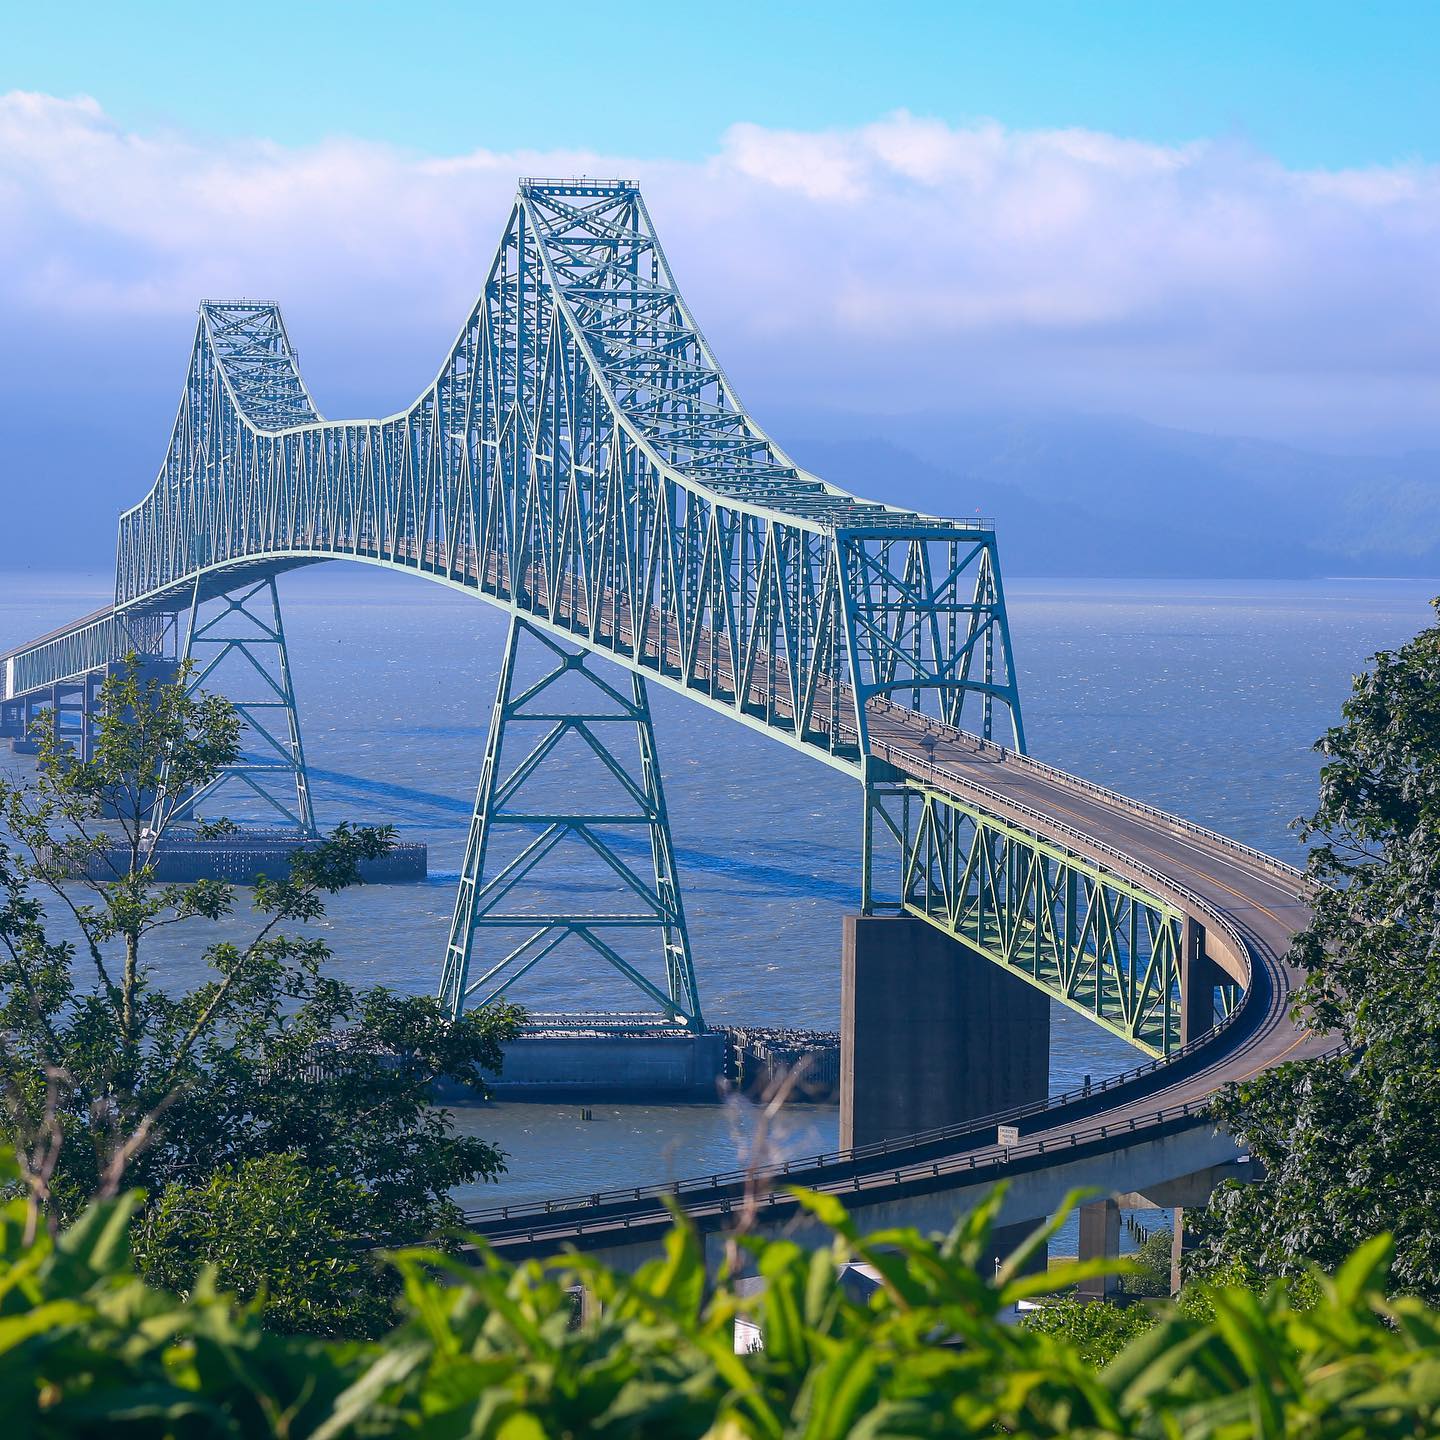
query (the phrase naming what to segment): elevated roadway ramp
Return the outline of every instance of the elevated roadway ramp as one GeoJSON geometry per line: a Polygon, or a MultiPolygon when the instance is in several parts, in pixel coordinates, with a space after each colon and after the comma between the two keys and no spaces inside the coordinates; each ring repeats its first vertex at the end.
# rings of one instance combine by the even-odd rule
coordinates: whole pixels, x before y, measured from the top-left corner
{"type": "Polygon", "coordinates": [[[1333,1042],[1298,1025],[1289,1014],[1300,975],[1285,959],[1293,935],[1310,917],[1302,874],[1290,866],[1191,823],[895,707],[882,706],[872,721],[872,752],[916,780],[1008,812],[1017,822],[1152,885],[1161,882],[1209,927],[1216,961],[1246,983],[1243,1001],[1226,1022],[1173,1055],[1091,1087],[949,1127],[758,1169],[474,1212],[467,1219],[503,1255],[553,1254],[569,1246],[599,1252],[623,1267],[645,1258],[670,1222],[666,1200],[680,1203],[715,1248],[749,1203],[761,1229],[817,1237],[783,1187],[804,1186],[837,1195],[863,1226],[912,1225],[942,1231],[1001,1179],[1010,1182],[1001,1224],[1035,1224],[1056,1210],[1070,1188],[1088,1187],[1107,1195],[1149,1195],[1161,1206],[1182,1193],[1191,1204],[1241,1151],[1208,1117],[1207,1104],[1219,1089],[1287,1060],[1309,1059],[1331,1050],[1333,1042]],[[997,1125],[1014,1124],[1020,1143],[999,1146],[997,1125]]]}

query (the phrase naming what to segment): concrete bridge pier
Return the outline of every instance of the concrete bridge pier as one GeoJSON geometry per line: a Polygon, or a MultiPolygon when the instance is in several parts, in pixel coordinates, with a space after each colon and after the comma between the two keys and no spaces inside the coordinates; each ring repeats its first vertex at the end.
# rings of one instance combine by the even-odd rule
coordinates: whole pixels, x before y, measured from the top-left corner
{"type": "MultiPolygon", "coordinates": [[[[840,1114],[840,1147],[862,1146],[932,1128],[956,1124],[1047,1096],[1049,1076],[1050,1002],[1046,995],[917,917],[852,915],[844,918],[842,957],[840,1114]]],[[[1006,1256],[1035,1226],[1024,1223],[995,1231],[995,1255],[1006,1256]]]]}
{"type": "MultiPolygon", "coordinates": [[[[1131,1191],[1102,1198],[1081,1206],[1079,1218],[1079,1260],[1114,1258],[1120,1254],[1121,1209],[1169,1209],[1173,1223],[1170,1280],[1172,1294],[1180,1290],[1182,1262],[1186,1247],[1183,1219],[1185,1208],[1204,1207],[1215,1187],[1225,1179],[1252,1179],[1247,1165],[1229,1160],[1148,1186],[1142,1191],[1131,1191]]],[[[1119,1276],[1096,1276],[1079,1284],[1080,1294],[1101,1299],[1119,1291],[1119,1276]]]]}
{"type": "Polygon", "coordinates": [[[1182,1045],[1190,1044],[1212,1029],[1216,1022],[1216,990],[1228,977],[1206,952],[1206,931],[1204,925],[1188,915],[1183,922],[1181,957],[1181,994],[1180,1041],[1182,1045]]]}
{"type": "MultiPolygon", "coordinates": [[[[1120,1254],[1121,1210],[1116,1198],[1107,1197],[1081,1205],[1079,1212],[1079,1232],[1078,1259],[1082,1261],[1103,1258],[1114,1259],[1120,1254]]],[[[1120,1276],[1108,1274],[1092,1277],[1081,1281],[1078,1287],[1079,1294],[1092,1298],[1103,1298],[1119,1292],[1120,1276]]]]}

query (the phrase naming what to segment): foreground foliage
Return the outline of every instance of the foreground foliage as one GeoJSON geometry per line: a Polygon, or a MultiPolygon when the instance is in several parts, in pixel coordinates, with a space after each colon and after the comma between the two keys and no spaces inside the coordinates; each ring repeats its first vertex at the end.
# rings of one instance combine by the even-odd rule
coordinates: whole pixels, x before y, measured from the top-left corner
{"type": "Polygon", "coordinates": [[[1215,1106],[1217,1118],[1245,1142],[1268,1176],[1263,1185],[1221,1187],[1205,1219],[1199,1267],[1255,1276],[1299,1273],[1311,1261],[1331,1268],[1367,1237],[1385,1229],[1395,1235],[1394,1284],[1440,1303],[1440,1133],[1434,1118],[1440,1111],[1440,627],[1437,622],[1396,651],[1378,654],[1368,672],[1356,678],[1340,724],[1318,742],[1324,758],[1317,811],[1301,827],[1314,842],[1307,871],[1317,885],[1312,924],[1296,940],[1293,954],[1308,972],[1299,1011],[1308,1024],[1349,1047],[1342,1058],[1280,1066],[1230,1089],[1215,1106]]]}
{"type": "Polygon", "coordinates": [[[171,885],[157,881],[153,848],[184,822],[184,797],[211,781],[238,754],[240,722],[229,702],[152,676],[134,656],[100,688],[97,739],[85,756],[43,722],[33,783],[0,785],[0,1128],[17,1152],[33,1228],[57,1230],[91,1199],[141,1187],[149,1197],[136,1222],[141,1270],[177,1290],[189,1285],[198,1259],[212,1260],[228,1287],[267,1298],[267,1324],[322,1333],[378,1334],[389,1326],[398,1279],[365,1258],[376,1243],[427,1236],[458,1221],[452,1189],[503,1171],[501,1152],[481,1138],[456,1133],[448,1112],[431,1103],[436,1079],[478,1087],[477,1069],[496,1072],[519,1013],[505,1007],[472,1012],[452,1024],[434,999],[350,986],[332,974],[331,952],[318,931],[328,897],[358,882],[361,864],[389,848],[390,831],[340,826],[326,841],[294,855],[288,874],[245,890],[214,880],[171,885]],[[193,940],[205,978],[184,988],[156,962],[154,938],[165,931],[193,940]]]}
{"type": "MultiPolygon", "coordinates": [[[[661,1258],[626,1276],[580,1257],[517,1266],[412,1248],[391,1257],[404,1286],[402,1323],[381,1342],[322,1341],[266,1333],[253,1309],[236,1309],[204,1278],[183,1303],[135,1278],[126,1255],[133,1195],[94,1204],[61,1237],[24,1241],[25,1206],[17,1201],[0,1215],[0,1405],[18,1434],[219,1437],[477,1436],[485,1440],[634,1436],[777,1440],[835,1436],[1200,1437],[1378,1437],[1432,1435],[1440,1421],[1440,1316],[1416,1300],[1385,1299],[1387,1240],[1373,1241],[1332,1278],[1317,1279],[1312,1305],[1297,1311],[1285,1291],[1214,1290],[1205,1316],[1160,1303],[1151,1326],[1098,1370],[1062,1335],[1001,1323],[1004,1308],[1056,1279],[1024,1275],[1022,1252],[993,1276],[979,1273],[994,1204],[970,1217],[942,1242],[899,1230],[859,1238],[833,1198],[801,1197],[835,1242],[811,1254],[790,1241],[741,1241],[766,1289],[742,1301],[724,1272],[707,1288],[699,1236],[677,1225],[661,1258]],[[841,1261],[855,1256],[875,1265],[883,1284],[866,1304],[850,1299],[836,1281],[841,1261]],[[764,1351],[735,1355],[732,1323],[742,1309],[761,1325],[764,1351]],[[598,1302],[577,1325],[571,1287],[583,1281],[598,1302]]],[[[1073,1281],[1096,1268],[1087,1263],[1057,1277],[1073,1281]]]]}

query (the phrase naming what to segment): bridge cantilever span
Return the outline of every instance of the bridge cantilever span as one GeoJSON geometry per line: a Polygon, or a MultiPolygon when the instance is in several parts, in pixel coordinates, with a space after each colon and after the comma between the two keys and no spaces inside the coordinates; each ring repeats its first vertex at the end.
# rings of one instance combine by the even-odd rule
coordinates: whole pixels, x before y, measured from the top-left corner
{"type": "Polygon", "coordinates": [[[681,297],[637,187],[625,181],[523,180],[480,297],[434,381],[410,408],[379,420],[326,421],[303,382],[278,306],[262,301],[204,301],[171,439],[151,493],[120,518],[114,605],[3,655],[3,723],[24,724],[43,706],[84,720],[95,680],[129,652],[168,662],[211,655],[188,683],[215,682],[222,656],[242,652],[265,683],[241,704],[260,751],[232,775],[303,830],[313,825],[275,575],[299,566],[346,558],[421,576],[497,605],[511,615],[510,636],[442,970],[441,994],[453,1012],[502,994],[563,945],[642,991],[663,1023],[703,1026],[647,694],[654,682],[855,777],[864,791],[861,909],[948,939],[992,971],[1069,1005],[1170,1066],[1104,1092],[1108,1115],[1137,1094],[1184,1114],[1218,1082],[1310,1042],[1287,1028],[1285,948],[1305,915],[1300,877],[1275,860],[1028,758],[993,524],[981,519],[946,519],[854,497],[796,466],[744,410],[681,297]],[[571,842],[601,861],[624,904],[563,912],[514,899],[571,842]],[[588,746],[614,781],[621,804],[522,804],[520,791],[572,741],[588,746]],[[648,866],[613,839],[623,824],[650,836],[648,866]],[[522,646],[545,657],[541,681],[521,677],[522,646]],[[660,963],[646,970],[626,944],[652,943],[660,963]],[[629,671],[629,688],[612,685],[594,660],[629,671]],[[586,698],[548,703],[569,682],[583,683],[586,698]],[[526,725],[537,727],[517,764],[513,744],[526,725]],[[612,736],[629,733],[639,742],[628,758],[612,736]]]}
{"type": "Polygon", "coordinates": [[[1074,1091],[935,1129],[772,1165],[518,1205],[495,1205],[470,1212],[466,1222],[503,1256],[545,1255],[571,1247],[593,1251],[624,1267],[643,1257],[671,1222],[667,1203],[678,1201],[716,1250],[741,1208],[753,1207],[752,1225],[803,1238],[811,1233],[786,1187],[805,1186],[837,1195],[866,1226],[910,1225],[942,1231],[1000,1179],[1009,1185],[1000,1220],[1005,1226],[1027,1226],[1053,1214],[1071,1189],[1158,1195],[1162,1206],[1177,1183],[1235,1160],[1237,1147],[1208,1117],[1208,1100],[1225,1084],[1244,1080],[1277,1063],[1332,1053],[1329,1040],[1298,1025],[1290,1016],[1298,974],[1285,960],[1293,933],[1307,922],[1306,881],[1294,868],[1191,823],[1030,759],[960,736],[943,736],[931,752],[916,734],[896,743],[891,758],[931,785],[970,803],[982,799],[1011,818],[1169,890],[1193,920],[1208,925],[1226,964],[1244,977],[1244,996],[1221,1022],[1167,1057],[1074,1091]],[[1013,1124],[1021,1137],[1016,1145],[997,1144],[997,1124],[1013,1124]]]}

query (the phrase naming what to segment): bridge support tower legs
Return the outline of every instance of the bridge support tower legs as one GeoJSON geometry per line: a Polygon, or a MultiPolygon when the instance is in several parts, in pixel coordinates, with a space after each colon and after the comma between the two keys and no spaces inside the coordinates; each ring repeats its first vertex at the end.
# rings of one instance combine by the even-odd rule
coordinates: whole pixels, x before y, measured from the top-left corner
{"type": "Polygon", "coordinates": [[[172,819],[198,819],[200,805],[212,802],[218,792],[241,793],[241,803],[257,807],[262,817],[313,838],[318,833],[311,804],[309,783],[277,587],[273,575],[215,598],[201,599],[198,580],[178,659],[194,664],[185,682],[187,694],[204,688],[225,695],[243,720],[242,756],[205,786],[181,800],[172,819]]]}
{"type": "Polygon", "coordinates": [[[590,656],[515,616],[511,622],[439,988],[440,1000],[451,1014],[499,999],[516,981],[565,943],[592,969],[609,967],[644,997],[648,1010],[606,1020],[704,1029],[645,680],[636,674],[617,688],[591,666],[590,656]],[[516,672],[522,643],[543,662],[538,677],[516,672]],[[639,834],[648,838],[649,864],[640,869],[631,859],[639,834]],[[636,951],[651,944],[659,946],[659,965],[636,951]],[[626,735],[638,742],[638,752],[619,749],[626,735]],[[488,949],[480,937],[504,940],[488,949]],[[562,798],[556,781],[568,781],[562,798]]]}

